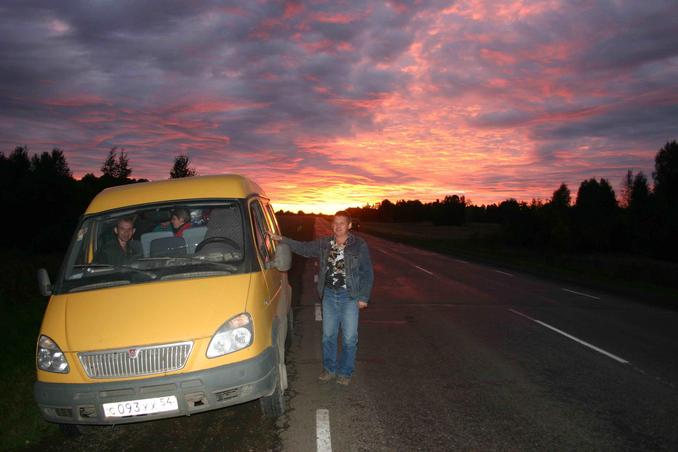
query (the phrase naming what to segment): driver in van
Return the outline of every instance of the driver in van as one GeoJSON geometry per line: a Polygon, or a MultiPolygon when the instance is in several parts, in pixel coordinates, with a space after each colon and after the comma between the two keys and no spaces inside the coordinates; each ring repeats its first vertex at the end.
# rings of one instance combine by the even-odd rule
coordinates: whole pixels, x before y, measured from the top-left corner
{"type": "Polygon", "coordinates": [[[135,232],[133,217],[123,217],[118,220],[116,225],[113,230],[116,239],[104,245],[98,252],[95,261],[99,263],[114,265],[124,265],[137,258],[142,257],[143,254],[140,242],[132,239],[135,232]]]}

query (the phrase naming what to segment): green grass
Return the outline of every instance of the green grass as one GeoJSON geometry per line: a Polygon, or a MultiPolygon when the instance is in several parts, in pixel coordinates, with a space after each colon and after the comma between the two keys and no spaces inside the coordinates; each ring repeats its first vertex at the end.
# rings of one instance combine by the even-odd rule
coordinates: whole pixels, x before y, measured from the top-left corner
{"type": "Polygon", "coordinates": [[[499,228],[495,225],[472,224],[462,227],[454,226],[440,227],[424,223],[362,223],[361,231],[395,241],[445,254],[485,263],[497,264],[516,270],[613,292],[619,295],[632,297],[639,300],[672,308],[678,308],[678,284],[675,277],[678,272],[678,264],[655,260],[639,256],[619,254],[581,254],[529,249],[504,245],[498,237],[499,228]]]}
{"type": "Polygon", "coordinates": [[[0,329],[8,346],[4,348],[3,364],[0,368],[0,385],[3,389],[0,398],[0,411],[3,417],[0,427],[0,450],[20,448],[38,442],[43,435],[53,433],[57,428],[42,419],[33,397],[33,384],[35,380],[35,344],[47,299],[38,294],[36,273],[38,268],[45,267],[49,270],[51,277],[55,277],[61,256],[57,255],[37,256],[24,256],[14,253],[3,253],[0,257],[0,329]]]}

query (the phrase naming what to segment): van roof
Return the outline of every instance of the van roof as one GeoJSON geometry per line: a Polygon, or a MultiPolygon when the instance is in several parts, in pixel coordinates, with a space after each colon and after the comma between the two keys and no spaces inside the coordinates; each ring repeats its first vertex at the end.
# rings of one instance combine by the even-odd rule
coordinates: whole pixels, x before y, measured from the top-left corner
{"type": "Polygon", "coordinates": [[[90,214],[129,206],[176,200],[220,198],[245,198],[253,194],[266,197],[266,195],[258,184],[242,175],[226,174],[227,175],[199,176],[131,184],[109,188],[102,191],[92,200],[85,213],[90,214]]]}

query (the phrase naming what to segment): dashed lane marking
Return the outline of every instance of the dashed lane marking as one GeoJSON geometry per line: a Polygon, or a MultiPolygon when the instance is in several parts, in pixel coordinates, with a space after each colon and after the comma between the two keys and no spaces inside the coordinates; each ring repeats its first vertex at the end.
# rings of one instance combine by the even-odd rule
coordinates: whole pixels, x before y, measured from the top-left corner
{"type": "Polygon", "coordinates": [[[600,297],[595,296],[580,292],[564,288],[562,288],[562,290],[567,292],[590,298],[597,300],[600,300],[600,297]]]}
{"type": "Polygon", "coordinates": [[[420,270],[430,275],[435,276],[435,274],[417,265],[415,265],[413,266],[420,270]]]}
{"type": "Polygon", "coordinates": [[[315,304],[315,320],[318,321],[322,321],[322,308],[320,304],[315,304]]]}
{"type": "Polygon", "coordinates": [[[317,449],[318,452],[331,452],[331,436],[330,431],[329,410],[325,409],[318,409],[316,412],[316,427],[317,449]]]}
{"type": "Polygon", "coordinates": [[[495,269],[494,272],[505,275],[511,277],[515,276],[514,275],[509,273],[498,270],[495,269]]]}
{"type": "Polygon", "coordinates": [[[580,344],[592,349],[597,352],[602,354],[614,360],[623,364],[629,364],[629,361],[619,357],[606,351],[587,342],[577,338],[544,322],[540,321],[520,312],[513,309],[509,309],[509,311],[517,315],[521,316],[547,328],[564,336],[580,344]]]}

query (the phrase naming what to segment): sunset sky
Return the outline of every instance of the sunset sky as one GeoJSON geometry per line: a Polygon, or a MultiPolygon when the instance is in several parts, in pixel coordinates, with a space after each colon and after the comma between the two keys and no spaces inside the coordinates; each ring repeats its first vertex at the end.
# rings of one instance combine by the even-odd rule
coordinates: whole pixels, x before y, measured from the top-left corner
{"type": "Polygon", "coordinates": [[[418,199],[427,202],[452,194],[464,195],[475,204],[498,202],[511,197],[521,200],[548,199],[562,181],[575,193],[582,179],[606,177],[616,189],[627,170],[642,171],[651,179],[655,154],[667,141],[678,139],[678,1],[481,1],[388,1],[228,2],[109,0],[57,1],[3,0],[0,4],[0,149],[6,156],[18,145],[28,145],[30,153],[63,149],[75,177],[98,171],[112,146],[126,149],[135,178],[166,179],[176,154],[188,154],[198,174],[243,173],[257,180],[273,199],[275,208],[326,212],[383,200],[418,199]]]}

